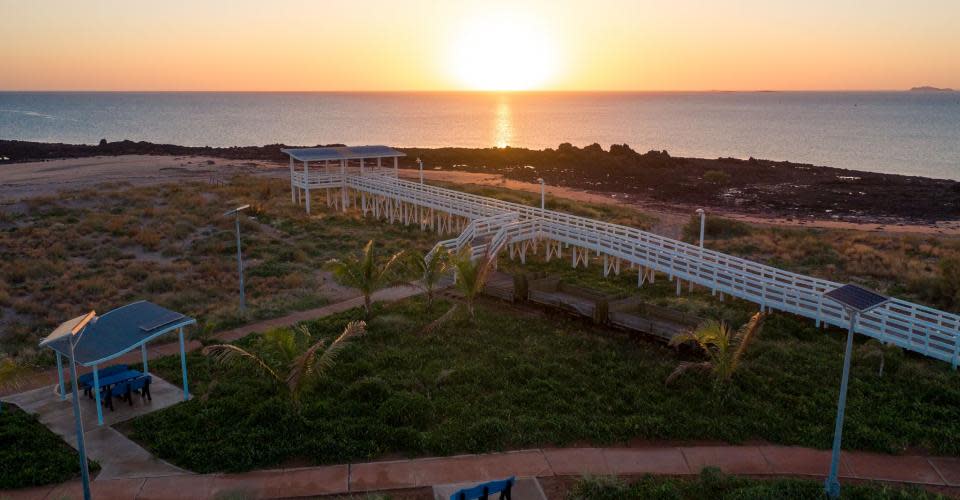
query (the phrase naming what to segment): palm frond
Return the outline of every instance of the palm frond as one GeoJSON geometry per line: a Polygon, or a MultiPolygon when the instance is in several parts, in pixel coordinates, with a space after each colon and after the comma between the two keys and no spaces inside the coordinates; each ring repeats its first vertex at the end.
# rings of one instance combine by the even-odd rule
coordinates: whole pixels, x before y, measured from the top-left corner
{"type": "Polygon", "coordinates": [[[323,354],[310,366],[310,374],[320,377],[325,376],[334,365],[336,360],[339,355],[347,346],[352,339],[365,333],[365,323],[361,321],[357,322],[351,322],[340,336],[324,350],[323,354]]]}
{"type": "Polygon", "coordinates": [[[274,370],[260,357],[235,345],[227,344],[218,344],[209,346],[203,348],[202,353],[206,356],[210,356],[217,364],[230,365],[235,364],[239,361],[244,361],[252,363],[255,367],[274,378],[278,382],[283,381],[274,370]]]}
{"type": "Polygon", "coordinates": [[[396,273],[397,262],[402,262],[402,258],[406,255],[406,251],[400,251],[391,256],[384,264],[374,267],[376,275],[374,281],[374,288],[380,288],[384,286],[393,286],[406,283],[404,279],[396,273]]]}
{"type": "Polygon", "coordinates": [[[313,370],[313,365],[317,351],[321,350],[326,344],[326,339],[320,339],[311,346],[303,353],[292,362],[286,381],[287,385],[295,399],[298,397],[299,391],[303,381],[313,370]]]}
{"type": "Polygon", "coordinates": [[[738,344],[732,360],[732,368],[735,370],[753,337],[757,335],[762,328],[767,313],[757,312],[751,318],[747,324],[743,326],[737,336],[738,344]]]}
{"type": "Polygon", "coordinates": [[[703,362],[681,362],[670,374],[665,381],[665,385],[669,385],[685,373],[690,370],[696,369],[697,370],[709,371],[713,369],[713,364],[707,360],[703,362]]]}
{"type": "Polygon", "coordinates": [[[459,308],[459,304],[454,304],[451,308],[442,315],[422,328],[420,333],[426,335],[431,333],[441,327],[455,315],[459,308]]]}

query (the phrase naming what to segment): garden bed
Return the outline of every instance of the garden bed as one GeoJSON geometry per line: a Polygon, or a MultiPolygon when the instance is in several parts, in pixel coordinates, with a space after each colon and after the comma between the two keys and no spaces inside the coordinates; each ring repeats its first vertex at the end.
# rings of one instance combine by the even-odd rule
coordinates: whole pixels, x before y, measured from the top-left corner
{"type": "MultiPolygon", "coordinates": [[[[478,304],[475,324],[461,317],[425,334],[422,327],[448,311],[450,304],[440,300],[429,308],[421,298],[378,308],[366,335],[342,353],[329,378],[304,394],[298,413],[287,396],[268,380],[250,369],[217,367],[197,352],[188,359],[194,399],[133,421],[131,436],[162,458],[197,472],[238,471],[295,464],[325,464],[408,456],[441,455],[587,443],[606,444],[652,441],[766,442],[824,448],[832,442],[834,409],[842,358],[842,333],[817,330],[812,323],[777,313],[769,318],[732,383],[719,393],[705,375],[690,373],[669,387],[663,381],[681,359],[694,359],[664,346],[635,340],[627,335],[576,320],[530,312],[498,301],[478,304]]],[[[843,442],[847,448],[895,453],[919,450],[941,455],[960,455],[960,376],[946,364],[907,356],[888,362],[884,377],[877,377],[876,363],[858,351],[854,359],[843,442]]],[[[359,310],[309,323],[313,336],[332,338],[359,310]]],[[[179,378],[179,361],[172,356],[150,364],[152,369],[175,384],[179,378]]]]}
{"type": "MultiPolygon", "coordinates": [[[[77,452],[59,437],[48,429],[33,416],[8,403],[3,403],[3,408],[0,414],[0,490],[15,489],[60,483],[80,476],[79,458],[77,452]]],[[[90,462],[91,474],[99,468],[95,462],[90,462]]]]}

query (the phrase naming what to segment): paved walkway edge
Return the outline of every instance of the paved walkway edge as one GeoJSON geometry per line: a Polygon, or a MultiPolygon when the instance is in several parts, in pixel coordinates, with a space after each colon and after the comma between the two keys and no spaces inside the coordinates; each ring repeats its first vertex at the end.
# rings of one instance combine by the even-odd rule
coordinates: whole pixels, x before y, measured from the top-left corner
{"type": "MultiPolygon", "coordinates": [[[[829,463],[829,451],[797,447],[764,446],[679,446],[628,448],[571,448],[522,450],[499,453],[437,457],[289,469],[261,470],[237,474],[212,474],[97,480],[92,483],[94,494],[99,498],[209,498],[220,494],[241,493],[253,498],[275,498],[370,492],[425,487],[442,484],[482,481],[515,475],[519,477],[545,477],[599,475],[645,475],[689,476],[697,474],[705,467],[717,467],[729,474],[757,476],[825,477],[829,463]]],[[[841,461],[841,478],[940,487],[960,487],[960,457],[899,456],[860,452],[844,452],[841,461]]],[[[79,498],[80,482],[72,481],[59,485],[4,492],[0,492],[0,498],[37,499],[79,498]]]]}

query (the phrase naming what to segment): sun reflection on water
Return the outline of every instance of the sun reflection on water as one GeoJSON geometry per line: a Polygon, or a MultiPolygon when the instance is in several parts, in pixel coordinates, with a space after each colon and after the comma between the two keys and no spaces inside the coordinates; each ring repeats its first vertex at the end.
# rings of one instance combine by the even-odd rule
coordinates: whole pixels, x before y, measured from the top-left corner
{"type": "Polygon", "coordinates": [[[503,148],[508,146],[513,137],[512,117],[509,99],[504,95],[500,95],[498,101],[495,118],[495,131],[494,144],[499,148],[503,148]]]}

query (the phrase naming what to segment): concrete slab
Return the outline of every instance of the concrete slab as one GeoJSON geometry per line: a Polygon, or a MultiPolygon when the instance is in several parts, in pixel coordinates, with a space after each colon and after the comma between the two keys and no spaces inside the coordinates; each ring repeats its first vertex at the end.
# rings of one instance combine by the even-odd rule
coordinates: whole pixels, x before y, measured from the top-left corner
{"type": "Polygon", "coordinates": [[[678,448],[608,448],[603,450],[604,456],[612,474],[659,474],[682,475],[697,473],[700,471],[693,471],[688,467],[683,454],[678,448]]]}
{"type": "Polygon", "coordinates": [[[351,490],[370,491],[456,483],[472,481],[482,481],[512,476],[534,477],[541,475],[551,475],[550,467],[540,450],[525,450],[521,451],[480,455],[466,455],[443,458],[435,458],[359,464],[351,465],[351,490]]]}
{"type": "MultiPolygon", "coordinates": [[[[143,479],[120,479],[100,482],[91,482],[91,496],[99,500],[109,499],[112,500],[123,500],[136,498],[142,488],[144,481],[143,479]]],[[[82,483],[78,480],[59,485],[53,489],[47,498],[49,500],[56,500],[73,499],[80,500],[83,498],[82,489],[82,483]]]]}
{"type": "MultiPolygon", "coordinates": [[[[69,392],[62,401],[57,393],[57,385],[51,385],[5,397],[4,400],[17,405],[25,411],[36,414],[39,419],[58,434],[73,433],[74,423],[72,396],[69,392]]],[[[152,373],[151,394],[153,399],[149,401],[134,395],[131,404],[114,399],[114,412],[103,407],[104,426],[109,426],[183,402],[182,388],[171,384],[152,373]]],[[[97,411],[95,399],[87,397],[80,393],[81,415],[86,430],[97,428],[97,411]]]]}
{"type": "Polygon", "coordinates": [[[345,465],[279,470],[255,471],[248,473],[215,475],[208,492],[213,495],[241,494],[246,498],[286,498],[349,493],[349,466],[345,465]]]}
{"type": "MultiPolygon", "coordinates": [[[[762,446],[758,448],[769,464],[774,474],[797,475],[807,475],[821,477],[826,477],[829,472],[831,457],[831,452],[827,450],[817,450],[799,447],[775,446],[762,446]]],[[[840,475],[850,476],[850,470],[846,462],[845,454],[841,454],[840,465],[840,475]]]]}
{"type": "Polygon", "coordinates": [[[960,458],[950,457],[933,457],[928,459],[931,464],[938,472],[947,484],[954,487],[960,486],[960,458]]]}
{"type": "Polygon", "coordinates": [[[573,448],[571,449],[544,449],[543,453],[550,467],[555,475],[581,476],[586,475],[607,475],[612,473],[607,463],[602,448],[573,448]]]}
{"type": "MultiPolygon", "coordinates": [[[[546,496],[539,482],[536,478],[518,478],[515,482],[511,492],[511,496],[513,500],[546,500],[546,496]]],[[[450,500],[451,496],[457,491],[461,489],[475,486],[485,481],[478,481],[453,484],[437,485],[433,487],[434,500],[450,500]]],[[[494,494],[489,497],[493,499],[499,498],[499,494],[494,494]]]]}
{"type": "Polygon", "coordinates": [[[283,470],[281,475],[270,480],[275,484],[280,497],[295,497],[341,493],[349,492],[350,470],[350,465],[330,466],[283,470]]]}
{"type": "MultiPolygon", "coordinates": [[[[81,414],[84,426],[85,444],[88,458],[99,463],[101,468],[96,481],[134,477],[141,478],[185,474],[185,471],[157,458],[110,426],[155,411],[177,404],[183,400],[181,389],[154,375],[151,386],[152,402],[134,395],[132,404],[115,400],[115,411],[104,408],[104,426],[97,426],[96,401],[81,394],[81,414]]],[[[7,397],[6,399],[28,412],[36,415],[39,421],[61,437],[71,446],[76,448],[75,425],[71,395],[62,400],[56,390],[58,386],[48,386],[7,397]]]]}
{"type": "Polygon", "coordinates": [[[50,493],[54,488],[54,486],[43,486],[41,487],[37,487],[12,490],[6,490],[0,491],[0,500],[42,500],[47,498],[50,493]]]}
{"type": "Polygon", "coordinates": [[[141,500],[165,500],[188,499],[201,499],[212,498],[216,475],[183,475],[152,478],[146,479],[136,499],[141,500]]]}
{"type": "Polygon", "coordinates": [[[684,447],[680,448],[686,460],[691,472],[697,473],[706,467],[716,467],[725,473],[734,474],[767,474],[772,472],[772,468],[766,460],[760,450],[756,447],[699,446],[701,447],[684,447]]]}
{"type": "Polygon", "coordinates": [[[843,453],[849,466],[849,472],[848,477],[886,481],[904,482],[935,485],[941,485],[945,484],[940,475],[927,458],[919,456],[904,456],[884,455],[872,453],[856,452],[852,453],[843,453]]]}

